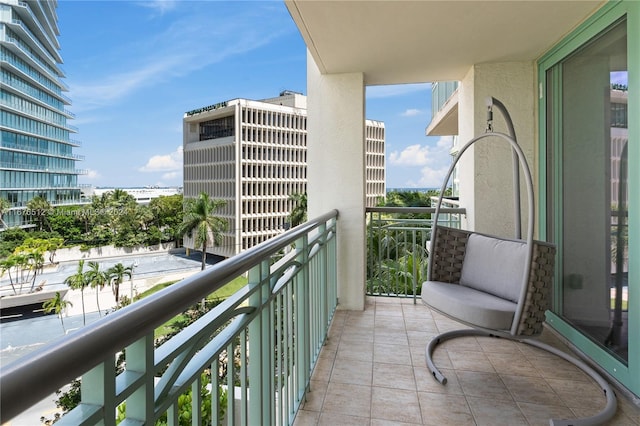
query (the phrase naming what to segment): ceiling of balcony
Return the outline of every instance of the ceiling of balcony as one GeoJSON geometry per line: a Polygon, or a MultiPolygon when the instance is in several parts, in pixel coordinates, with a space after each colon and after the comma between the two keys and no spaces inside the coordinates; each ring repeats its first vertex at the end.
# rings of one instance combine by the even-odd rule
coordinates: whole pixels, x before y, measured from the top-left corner
{"type": "Polygon", "coordinates": [[[460,80],[473,64],[496,62],[527,61],[536,59],[599,7],[603,1],[450,1],[329,1],[285,0],[286,5],[322,73],[364,72],[366,84],[371,85],[460,80]]]}

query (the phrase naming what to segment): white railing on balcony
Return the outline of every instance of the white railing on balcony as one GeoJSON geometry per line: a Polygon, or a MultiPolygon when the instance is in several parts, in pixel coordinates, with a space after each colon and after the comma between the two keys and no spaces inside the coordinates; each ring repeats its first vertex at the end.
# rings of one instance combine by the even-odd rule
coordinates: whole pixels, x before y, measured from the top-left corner
{"type": "Polygon", "coordinates": [[[81,377],[81,404],[61,418],[59,425],[152,425],[160,419],[170,425],[179,425],[179,397],[190,394],[192,404],[192,424],[290,425],[309,387],[311,373],[326,337],[328,328],[337,304],[336,266],[336,237],[337,211],[332,211],[165,289],[113,313],[3,368],[0,377],[1,384],[0,417],[4,423],[77,377],[81,377]],[[154,349],[154,330],[158,327],[239,276],[248,276],[247,285],[166,342],[154,349]],[[116,357],[124,351],[123,371],[116,370],[116,357]]]}
{"type": "Polygon", "coordinates": [[[436,82],[432,84],[432,119],[440,111],[447,102],[452,95],[457,89],[459,85],[459,81],[447,81],[443,82],[436,82]]]}
{"type": "MultiPolygon", "coordinates": [[[[432,222],[431,217],[436,208],[424,207],[376,207],[367,209],[367,294],[375,296],[388,296],[413,297],[414,303],[421,291],[421,284],[426,278],[428,259],[428,244],[431,236],[432,222]]],[[[462,218],[467,211],[463,208],[445,207],[440,209],[439,224],[460,229],[462,218]]]]}

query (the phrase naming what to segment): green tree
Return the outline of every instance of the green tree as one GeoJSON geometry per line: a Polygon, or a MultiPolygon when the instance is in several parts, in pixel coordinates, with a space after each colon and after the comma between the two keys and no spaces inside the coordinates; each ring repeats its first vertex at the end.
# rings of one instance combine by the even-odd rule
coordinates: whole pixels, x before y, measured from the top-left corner
{"type": "Polygon", "coordinates": [[[307,192],[301,194],[297,193],[291,194],[288,199],[293,202],[294,205],[290,212],[289,219],[292,228],[293,227],[297,226],[307,221],[307,192]]]}
{"type": "Polygon", "coordinates": [[[162,196],[152,199],[149,204],[149,208],[153,215],[152,227],[154,225],[159,229],[162,234],[162,241],[168,241],[175,240],[182,237],[179,233],[179,228],[183,221],[184,212],[183,207],[183,198],[182,194],[167,196],[162,196]]]}
{"type": "Polygon", "coordinates": [[[18,248],[17,246],[16,250],[23,251],[34,250],[44,255],[45,251],[49,253],[49,262],[53,263],[57,249],[61,248],[64,241],[61,237],[41,238],[36,238],[28,237],[18,248]]]}
{"type": "Polygon", "coordinates": [[[119,287],[124,281],[125,277],[132,278],[134,269],[133,265],[126,267],[121,263],[118,263],[112,267],[108,269],[107,273],[110,281],[111,281],[113,293],[117,304],[119,303],[119,287]]]}
{"type": "MultiPolygon", "coordinates": [[[[42,271],[44,263],[44,251],[41,251],[41,249],[33,249],[26,252],[27,261],[29,266],[28,268],[33,274],[30,280],[31,280],[30,292],[33,292],[35,288],[36,279],[38,272],[42,271]]],[[[28,278],[26,282],[30,281],[28,278]]]]}
{"type": "Polygon", "coordinates": [[[18,294],[15,286],[14,279],[11,273],[11,270],[17,268],[17,260],[14,256],[10,256],[0,261],[0,277],[3,277],[6,272],[8,275],[13,292],[13,295],[18,294]]]}
{"type": "Polygon", "coordinates": [[[91,205],[84,205],[80,208],[79,217],[80,220],[84,226],[84,233],[89,234],[91,226],[94,220],[94,211],[91,205]]]}
{"type": "Polygon", "coordinates": [[[135,198],[124,190],[118,188],[113,191],[108,192],[109,204],[113,207],[124,207],[136,203],[135,198]]]}
{"type": "Polygon", "coordinates": [[[63,320],[63,312],[68,306],[72,306],[72,303],[63,299],[60,294],[60,292],[56,292],[55,297],[43,303],[43,309],[45,313],[49,313],[54,312],[59,318],[61,322],[63,330],[66,335],[66,331],[63,320]]]}
{"type": "Polygon", "coordinates": [[[135,198],[122,189],[118,189],[104,193],[100,196],[93,196],[91,205],[93,216],[93,227],[91,231],[93,237],[101,243],[113,243],[121,246],[126,245],[128,246],[136,243],[130,243],[125,234],[131,232],[127,227],[131,221],[132,213],[137,207],[135,198]]]}
{"type": "Polygon", "coordinates": [[[63,238],[57,237],[53,237],[55,238],[49,238],[48,241],[48,245],[47,250],[49,253],[49,261],[50,263],[54,263],[55,255],[57,250],[63,246],[64,242],[63,238]]]}
{"type": "Polygon", "coordinates": [[[71,241],[81,241],[83,232],[83,225],[81,215],[83,206],[66,206],[62,207],[57,207],[53,209],[52,213],[48,218],[52,231],[57,232],[64,240],[71,241]]]}
{"type": "Polygon", "coordinates": [[[11,204],[8,200],[4,198],[0,198],[0,223],[2,226],[2,228],[8,228],[8,227],[4,221],[4,214],[8,211],[11,206],[11,204]]]}
{"type": "Polygon", "coordinates": [[[18,246],[22,244],[25,241],[29,234],[24,230],[20,228],[14,227],[0,232],[0,257],[6,258],[12,254],[18,246]]]}
{"type": "Polygon", "coordinates": [[[101,311],[99,301],[99,294],[100,290],[104,288],[110,277],[108,271],[100,271],[100,263],[91,260],[88,264],[89,270],[85,272],[85,278],[87,282],[90,287],[96,290],[96,300],[98,312],[101,317],[101,311]]]}
{"type": "Polygon", "coordinates": [[[86,325],[86,318],[84,298],[84,290],[87,285],[87,281],[83,270],[84,266],[84,259],[79,260],[79,261],[76,273],[68,277],[63,281],[72,289],[81,291],[81,295],[83,318],[83,325],[86,325]]]}
{"type": "Polygon", "coordinates": [[[34,291],[37,274],[42,268],[44,262],[44,258],[42,252],[36,249],[28,249],[17,247],[15,252],[0,262],[0,267],[3,275],[7,271],[14,294],[18,294],[22,293],[23,284],[30,284],[29,293],[34,291]],[[13,276],[11,273],[12,269],[14,272],[13,276]],[[19,285],[17,290],[15,284],[19,285]]]}
{"type": "Polygon", "coordinates": [[[27,208],[30,213],[34,216],[34,220],[37,225],[39,230],[42,231],[46,225],[50,232],[51,228],[49,223],[48,216],[52,210],[50,203],[42,196],[36,196],[27,203],[27,208]]]}
{"type": "Polygon", "coordinates": [[[213,215],[216,211],[226,205],[226,201],[222,200],[212,200],[207,193],[201,192],[197,199],[188,199],[185,203],[185,210],[183,222],[179,232],[182,235],[188,235],[193,238],[195,246],[202,248],[202,259],[201,270],[204,270],[206,266],[206,249],[209,244],[213,245],[220,244],[222,239],[222,233],[227,230],[228,225],[227,221],[223,218],[213,215]]]}

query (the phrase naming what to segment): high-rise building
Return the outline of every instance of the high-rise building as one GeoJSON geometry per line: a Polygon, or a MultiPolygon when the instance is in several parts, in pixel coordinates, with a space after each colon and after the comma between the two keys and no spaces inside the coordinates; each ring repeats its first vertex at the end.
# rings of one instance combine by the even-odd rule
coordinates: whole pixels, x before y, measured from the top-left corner
{"type": "Polygon", "coordinates": [[[4,224],[0,226],[28,226],[31,216],[23,214],[28,202],[38,195],[54,206],[80,202],[80,191],[77,180],[82,171],[76,170],[76,162],[83,158],[73,153],[73,148],[79,146],[79,142],[72,140],[69,135],[78,132],[76,128],[68,124],[68,120],[74,118],[73,114],[64,108],[72,103],[64,93],[69,89],[62,80],[65,76],[61,66],[60,46],[57,38],[59,34],[56,11],[57,1],[44,1],[0,0],[0,104],[1,108],[0,129],[0,197],[10,202],[10,208],[3,216],[4,224]]]}
{"type": "MultiPolygon", "coordinates": [[[[206,249],[209,253],[229,257],[281,233],[289,227],[289,215],[294,206],[292,195],[306,193],[307,177],[307,119],[306,96],[285,90],[278,97],[257,101],[245,99],[235,99],[187,112],[183,119],[184,167],[184,195],[187,199],[205,191],[211,198],[225,200],[228,204],[216,214],[228,220],[229,226],[221,244],[206,249]]],[[[385,133],[384,122],[366,120],[365,139],[367,205],[374,206],[380,198],[385,196],[385,133]]],[[[186,237],[185,246],[195,248],[192,241],[186,237]]]]}

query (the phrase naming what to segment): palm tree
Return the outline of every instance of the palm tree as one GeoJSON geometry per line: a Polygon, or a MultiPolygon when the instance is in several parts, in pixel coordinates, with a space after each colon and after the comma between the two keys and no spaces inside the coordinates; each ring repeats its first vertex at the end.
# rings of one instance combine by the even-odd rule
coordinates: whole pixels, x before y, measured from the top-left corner
{"type": "Polygon", "coordinates": [[[64,325],[62,312],[69,306],[72,306],[72,303],[61,298],[59,291],[58,293],[57,291],[55,297],[43,303],[43,309],[45,313],[49,313],[54,312],[60,319],[62,326],[63,330],[66,335],[66,330],[64,325]]]}
{"type": "Polygon", "coordinates": [[[35,214],[35,219],[38,225],[40,231],[42,231],[45,223],[51,232],[51,227],[48,220],[47,215],[51,212],[52,208],[50,203],[42,196],[36,196],[27,203],[27,208],[35,214]]]}
{"type": "Polygon", "coordinates": [[[119,288],[120,284],[124,281],[125,276],[131,279],[133,274],[133,265],[126,267],[121,263],[117,263],[107,271],[108,276],[111,281],[114,295],[117,305],[119,302],[119,288]]]}
{"type": "Polygon", "coordinates": [[[30,292],[34,291],[36,281],[37,273],[42,271],[44,264],[44,256],[42,251],[34,250],[27,254],[29,264],[33,271],[32,284],[31,282],[30,292]]]}
{"type": "Polygon", "coordinates": [[[89,286],[96,289],[96,300],[98,312],[101,317],[101,311],[99,303],[99,294],[100,290],[104,287],[109,280],[109,276],[108,272],[104,271],[100,271],[100,263],[93,261],[88,262],[89,270],[85,272],[85,278],[89,286]]]}
{"type": "Polygon", "coordinates": [[[0,264],[2,275],[8,271],[10,283],[15,294],[22,294],[23,285],[31,282],[29,292],[33,291],[35,284],[36,276],[38,272],[42,267],[44,260],[42,253],[36,250],[16,250],[16,252],[3,259],[0,264]],[[14,280],[19,286],[17,290],[14,284],[14,280]],[[11,275],[11,269],[14,269],[14,276],[11,275]]]}
{"type": "Polygon", "coordinates": [[[84,259],[80,259],[78,265],[76,273],[68,277],[63,282],[68,285],[71,289],[79,289],[81,292],[82,307],[83,317],[83,325],[86,325],[86,319],[84,299],[84,289],[88,283],[85,276],[83,271],[84,263],[84,259]]]}
{"type": "Polygon", "coordinates": [[[293,201],[294,205],[290,213],[289,218],[292,227],[299,225],[307,221],[307,192],[301,194],[297,193],[291,194],[288,200],[293,201]]]}
{"type": "Polygon", "coordinates": [[[18,294],[15,286],[13,277],[11,275],[11,268],[17,268],[17,262],[16,257],[12,255],[0,261],[0,271],[1,269],[0,277],[4,275],[5,272],[8,272],[10,283],[13,290],[13,294],[18,294]]]}
{"type": "Polygon", "coordinates": [[[3,228],[7,228],[7,226],[3,219],[4,215],[9,209],[11,207],[11,203],[6,199],[4,198],[0,198],[0,224],[1,224],[3,228]]]}
{"type": "Polygon", "coordinates": [[[201,270],[204,270],[206,265],[206,249],[209,244],[215,245],[221,243],[222,238],[222,234],[227,228],[228,224],[225,219],[213,215],[217,210],[226,205],[226,201],[222,200],[212,200],[207,193],[201,192],[197,199],[189,199],[185,201],[185,212],[183,222],[179,230],[179,235],[188,235],[196,240],[194,242],[196,247],[202,247],[202,259],[201,270]]]}

